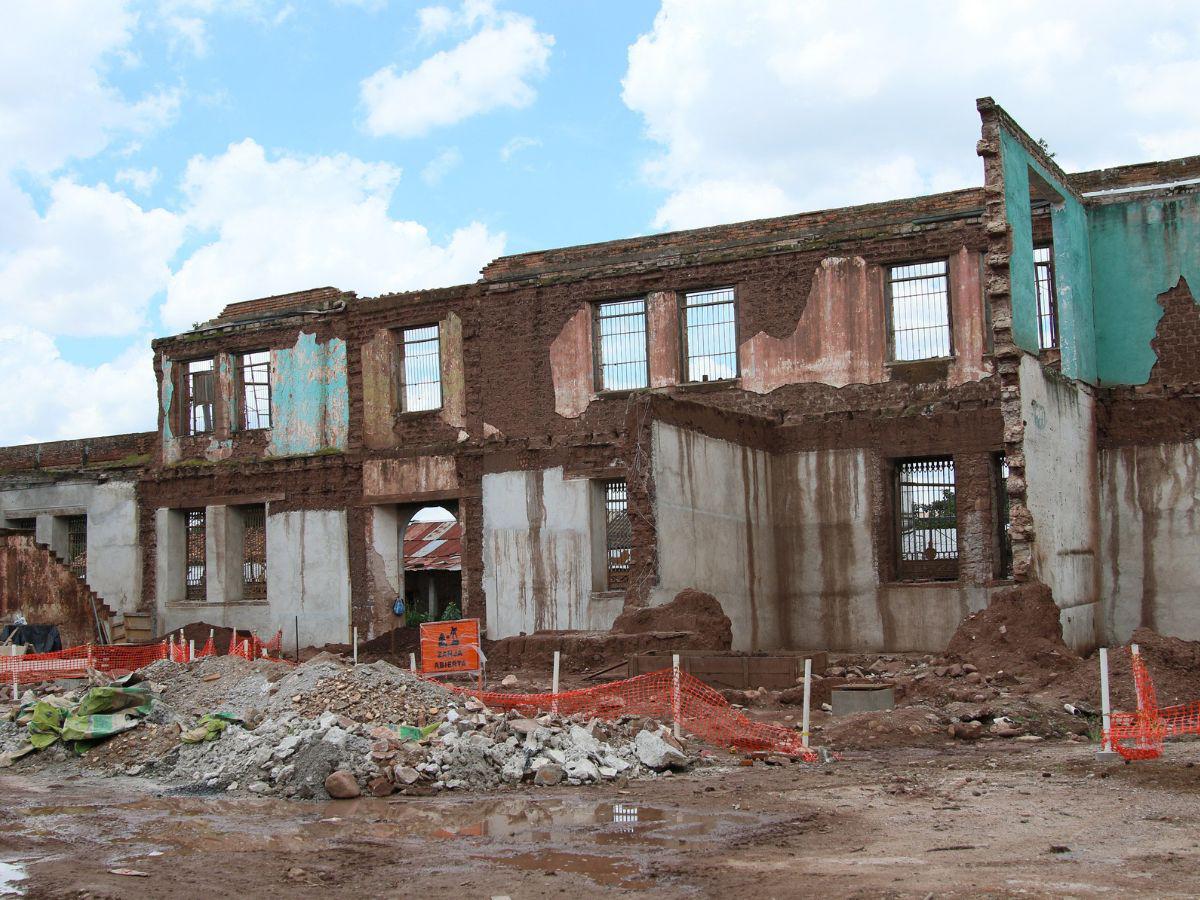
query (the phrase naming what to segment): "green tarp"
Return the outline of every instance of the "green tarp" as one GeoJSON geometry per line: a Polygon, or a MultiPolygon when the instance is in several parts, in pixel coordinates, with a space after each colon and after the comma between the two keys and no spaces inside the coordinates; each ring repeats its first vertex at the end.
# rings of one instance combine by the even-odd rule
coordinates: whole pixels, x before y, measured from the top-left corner
{"type": "Polygon", "coordinates": [[[128,685],[115,683],[109,686],[92,688],[75,704],[55,695],[27,704],[18,711],[16,722],[27,724],[30,743],[37,749],[43,749],[60,740],[72,746],[77,753],[82,753],[99,741],[136,727],[140,719],[151,711],[153,699],[147,684],[128,685]]]}

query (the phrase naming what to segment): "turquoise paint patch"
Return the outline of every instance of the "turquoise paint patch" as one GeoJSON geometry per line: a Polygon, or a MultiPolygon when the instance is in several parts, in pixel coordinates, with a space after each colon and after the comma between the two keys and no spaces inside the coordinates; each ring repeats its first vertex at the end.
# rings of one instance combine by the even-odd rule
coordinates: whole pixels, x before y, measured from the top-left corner
{"type": "Polygon", "coordinates": [[[1033,252],[1029,170],[1033,171],[1064,198],[1051,209],[1054,250],[1055,277],[1059,316],[1059,340],[1063,373],[1069,377],[1093,383],[1097,380],[1095,327],[1093,313],[1091,255],[1087,211],[1048,170],[1029,154],[1015,137],[1001,130],[1001,150],[1004,170],[1006,218],[1012,231],[1012,250],[1009,264],[1013,338],[1018,347],[1035,354],[1039,352],[1036,286],[1033,252]]]}
{"type": "Polygon", "coordinates": [[[172,364],[171,360],[164,358],[162,364],[161,406],[164,415],[163,422],[163,441],[168,442],[174,439],[171,427],[171,411],[174,389],[174,383],[172,375],[172,364]]]}
{"type": "Polygon", "coordinates": [[[348,442],[349,418],[349,398],[345,342],[336,338],[324,343],[318,342],[315,335],[300,333],[294,348],[272,351],[271,392],[272,427],[269,452],[276,456],[303,455],[326,449],[344,450],[348,442]]]}
{"type": "Polygon", "coordinates": [[[1151,344],[1163,311],[1156,298],[1177,285],[1181,277],[1186,279],[1194,299],[1200,296],[1200,196],[1191,194],[1165,198],[1137,198],[1090,207],[1089,218],[1097,339],[1100,362],[1100,383],[1108,385],[1147,383],[1156,360],[1151,344]]]}

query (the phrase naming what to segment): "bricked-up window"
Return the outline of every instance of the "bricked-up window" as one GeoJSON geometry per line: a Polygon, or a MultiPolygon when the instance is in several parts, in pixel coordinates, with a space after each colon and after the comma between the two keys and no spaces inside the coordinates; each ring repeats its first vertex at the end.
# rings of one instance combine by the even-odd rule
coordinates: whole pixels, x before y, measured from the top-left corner
{"type": "Polygon", "coordinates": [[[1036,282],[1038,329],[1039,349],[1048,349],[1058,347],[1058,314],[1055,288],[1053,256],[1052,250],[1049,246],[1034,248],[1034,259],[1036,282]]]}
{"type": "Polygon", "coordinates": [[[597,306],[597,364],[599,389],[606,391],[645,388],[648,384],[646,312],[644,298],[601,303],[597,306]]]}
{"type": "Polygon", "coordinates": [[[243,578],[243,599],[265,599],[267,595],[265,505],[252,505],[241,508],[243,527],[243,543],[242,562],[243,578]]]}
{"type": "Polygon", "coordinates": [[[190,434],[210,433],[214,428],[214,399],[215,391],[214,362],[211,358],[191,361],[186,364],[185,387],[187,394],[185,407],[187,416],[185,431],[190,434]]]}
{"type": "Polygon", "coordinates": [[[186,521],[185,568],[185,598],[190,601],[206,601],[206,515],[203,509],[185,510],[186,521]]]}
{"type": "Polygon", "coordinates": [[[612,480],[604,482],[604,494],[606,518],[606,537],[607,585],[610,590],[626,586],[631,563],[632,533],[627,501],[628,495],[626,480],[612,480]]]}
{"type": "Polygon", "coordinates": [[[735,293],[733,288],[718,289],[686,293],[684,299],[684,338],[687,367],[686,378],[690,383],[737,378],[737,363],[735,293]]]}
{"type": "Polygon", "coordinates": [[[995,523],[997,531],[998,558],[996,568],[997,577],[1007,578],[1012,576],[1012,548],[1010,514],[1010,505],[1007,487],[1007,479],[1009,475],[1009,468],[1005,453],[995,455],[996,495],[996,511],[995,523]]]}
{"type": "Polygon", "coordinates": [[[442,404],[440,365],[440,348],[439,325],[405,329],[402,334],[401,350],[402,356],[402,408],[405,413],[440,409],[442,404]]]}
{"type": "Polygon", "coordinates": [[[896,466],[896,504],[898,539],[898,572],[901,578],[957,578],[958,551],[955,465],[950,457],[899,461],[896,466]]]}
{"type": "Polygon", "coordinates": [[[947,263],[944,259],[890,267],[887,283],[891,353],[893,361],[903,361],[948,357],[952,352],[950,324],[947,263]]]}
{"type": "Polygon", "coordinates": [[[87,562],[87,519],[86,515],[67,516],[67,555],[69,566],[72,572],[81,578],[86,578],[87,562]]]}
{"type": "Polygon", "coordinates": [[[271,427],[270,356],[269,351],[242,354],[239,366],[242,405],[241,426],[246,430],[267,429],[271,427]]]}

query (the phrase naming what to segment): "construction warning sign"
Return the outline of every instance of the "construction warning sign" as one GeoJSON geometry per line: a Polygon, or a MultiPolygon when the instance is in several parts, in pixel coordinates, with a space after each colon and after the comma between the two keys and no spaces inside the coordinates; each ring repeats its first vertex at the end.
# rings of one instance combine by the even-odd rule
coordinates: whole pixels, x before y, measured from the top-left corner
{"type": "Polygon", "coordinates": [[[422,623],[420,627],[421,672],[436,674],[444,674],[458,672],[475,672],[481,670],[480,639],[480,627],[478,618],[458,620],[422,623]]]}

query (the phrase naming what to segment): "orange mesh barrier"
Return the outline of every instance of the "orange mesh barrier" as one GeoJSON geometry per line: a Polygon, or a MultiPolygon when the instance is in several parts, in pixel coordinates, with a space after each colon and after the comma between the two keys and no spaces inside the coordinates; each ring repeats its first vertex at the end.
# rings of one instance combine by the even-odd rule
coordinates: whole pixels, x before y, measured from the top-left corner
{"type": "Polygon", "coordinates": [[[1140,654],[1131,654],[1130,661],[1139,708],[1135,713],[1113,712],[1110,719],[1109,745],[1124,758],[1130,760],[1146,760],[1161,756],[1165,738],[1186,734],[1200,734],[1200,701],[1159,708],[1152,678],[1140,654]]]}
{"type": "Polygon", "coordinates": [[[13,657],[0,657],[0,681],[3,685],[26,684],[63,678],[83,678],[90,669],[111,675],[123,674],[168,657],[170,650],[166,641],[147,645],[82,645],[53,653],[35,654],[13,657]]]}
{"type": "Polygon", "coordinates": [[[490,708],[515,709],[528,715],[552,711],[564,716],[579,714],[605,719],[615,719],[624,715],[644,716],[679,722],[683,729],[714,745],[752,751],[763,751],[803,757],[806,761],[817,761],[817,752],[804,746],[799,733],[788,728],[756,722],[733,709],[721,694],[693,676],[680,671],[677,694],[675,690],[675,674],[668,670],[638,676],[625,680],[574,691],[525,695],[477,691],[469,688],[446,685],[455,692],[477,697],[490,708]]]}
{"type": "Polygon", "coordinates": [[[217,655],[214,638],[210,633],[210,636],[201,650],[197,654],[196,659],[209,657],[217,655]]]}

